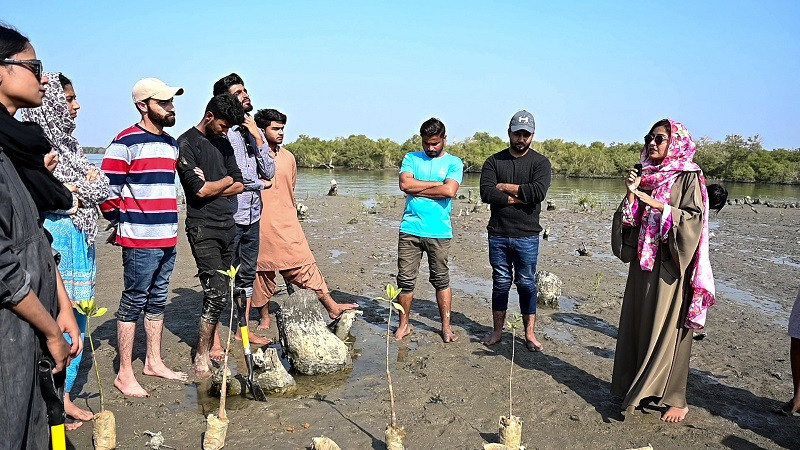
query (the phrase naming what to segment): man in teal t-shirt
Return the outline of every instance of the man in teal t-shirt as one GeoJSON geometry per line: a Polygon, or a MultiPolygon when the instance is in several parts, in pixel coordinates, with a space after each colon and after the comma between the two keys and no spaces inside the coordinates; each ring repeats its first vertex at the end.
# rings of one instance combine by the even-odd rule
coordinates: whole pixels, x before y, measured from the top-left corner
{"type": "Polygon", "coordinates": [[[400,313],[399,325],[394,335],[398,341],[410,333],[409,316],[417,274],[423,252],[427,253],[430,273],[429,279],[435,290],[442,324],[442,338],[444,342],[455,342],[458,338],[452,331],[450,323],[451,290],[449,284],[448,256],[452,232],[450,213],[452,209],[452,200],[456,195],[463,176],[463,163],[461,159],[445,152],[446,134],[444,123],[433,117],[422,124],[420,131],[424,151],[407,153],[400,168],[399,182],[400,188],[407,195],[406,204],[400,227],[398,250],[398,264],[397,285],[402,290],[398,300],[405,312],[400,313]]]}

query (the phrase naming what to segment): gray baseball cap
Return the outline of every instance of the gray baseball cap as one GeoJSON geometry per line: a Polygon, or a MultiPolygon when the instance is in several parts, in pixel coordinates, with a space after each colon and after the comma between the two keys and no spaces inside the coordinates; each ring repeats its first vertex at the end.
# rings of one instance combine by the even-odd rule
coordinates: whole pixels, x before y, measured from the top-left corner
{"type": "Polygon", "coordinates": [[[535,123],[533,115],[529,112],[525,110],[521,110],[514,114],[509,124],[509,128],[511,132],[515,132],[521,130],[525,130],[533,134],[535,131],[535,123]]]}

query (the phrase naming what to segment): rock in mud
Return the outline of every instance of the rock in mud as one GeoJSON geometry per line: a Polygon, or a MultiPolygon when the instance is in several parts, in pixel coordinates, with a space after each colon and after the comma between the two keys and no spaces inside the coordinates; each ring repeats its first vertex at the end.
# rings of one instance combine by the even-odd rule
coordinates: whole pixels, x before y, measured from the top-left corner
{"type": "Polygon", "coordinates": [[[267,348],[265,351],[260,348],[253,354],[253,360],[256,367],[256,375],[255,380],[266,393],[286,393],[296,389],[296,383],[293,377],[287,372],[279,358],[276,348],[267,348]]]}
{"type": "MultiPolygon", "coordinates": [[[[226,380],[227,387],[226,390],[226,397],[236,396],[241,394],[243,389],[243,383],[240,377],[233,377],[229,368],[226,380]]],[[[220,397],[223,375],[223,371],[221,367],[213,370],[211,378],[211,385],[209,389],[209,395],[216,397],[220,397]]]]}
{"type": "Polygon", "coordinates": [[[558,299],[561,294],[562,281],[553,273],[542,270],[536,272],[535,277],[535,282],[537,286],[537,299],[538,303],[544,306],[556,308],[559,306],[558,299]]]}
{"type": "Polygon", "coordinates": [[[322,309],[315,292],[311,290],[301,289],[293,293],[284,299],[276,316],[280,339],[287,356],[292,366],[297,372],[308,375],[331,373],[345,369],[352,365],[351,355],[346,344],[327,328],[322,309]]]}
{"type": "Polygon", "coordinates": [[[341,450],[341,448],[331,439],[324,436],[312,438],[312,450],[341,450]]]}
{"type": "Polygon", "coordinates": [[[347,310],[338,319],[329,325],[329,327],[337,337],[345,342],[350,334],[350,330],[358,315],[363,315],[363,311],[357,310],[347,310]]]}

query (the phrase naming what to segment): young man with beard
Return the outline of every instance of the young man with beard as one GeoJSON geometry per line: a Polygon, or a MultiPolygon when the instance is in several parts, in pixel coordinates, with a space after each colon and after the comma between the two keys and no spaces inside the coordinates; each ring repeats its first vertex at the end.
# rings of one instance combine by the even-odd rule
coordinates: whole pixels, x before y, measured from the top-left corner
{"type": "MultiPolygon", "coordinates": [[[[245,315],[249,318],[259,247],[259,233],[262,208],[261,191],[270,187],[275,173],[275,166],[266,140],[253,119],[249,114],[253,109],[250,97],[242,79],[238,74],[232,73],[217,81],[213,87],[213,96],[229,93],[235,96],[242,105],[246,114],[243,125],[233,125],[226,134],[232,147],[243,178],[244,191],[235,197],[236,210],[234,217],[237,232],[234,241],[234,266],[240,266],[236,278],[236,289],[244,289],[247,299],[245,315]]],[[[211,352],[211,358],[219,358],[224,353],[216,333],[211,352]]],[[[268,324],[268,307],[265,305],[259,309],[262,319],[258,329],[265,329],[268,324]]],[[[257,345],[270,343],[269,339],[250,333],[249,341],[257,345]]],[[[240,332],[237,327],[237,339],[241,339],[240,332]]]]}
{"type": "Polygon", "coordinates": [[[122,131],[106,150],[101,169],[110,179],[110,197],[100,206],[104,217],[115,225],[108,242],[121,246],[122,250],[124,287],[116,316],[117,322],[119,369],[114,385],[126,396],[145,397],[149,394],[137,381],[132,368],[132,351],[137,320],[144,310],[147,353],[143,370],[145,375],[185,381],[187,377],[185,373],[174,371],[165,366],[161,358],[161,338],[170,277],[175,264],[178,222],[175,174],[178,151],[176,139],[164,132],[164,128],[175,125],[174,97],[183,94],[183,88],[167,86],[163,81],[154,78],[145,78],[135,84],[133,90],[133,102],[141,116],[140,122],[122,131]]]}
{"type": "Polygon", "coordinates": [[[218,270],[227,270],[231,265],[233,258],[233,243],[236,233],[234,218],[235,204],[229,199],[243,191],[243,179],[231,146],[225,135],[232,125],[241,125],[244,119],[244,111],[241,103],[231,93],[213,97],[207,105],[202,120],[178,138],[179,152],[178,175],[186,194],[187,204],[186,232],[197,267],[204,296],[194,363],[195,374],[200,377],[210,377],[210,352],[214,334],[218,328],[220,314],[229,298],[229,280],[218,270]]]}
{"type": "MultiPolygon", "coordinates": [[[[263,130],[276,167],[276,172],[273,188],[262,191],[262,201],[269,206],[269,213],[262,216],[260,224],[260,245],[253,299],[253,306],[265,309],[276,288],[275,278],[277,273],[281,274],[286,281],[305,289],[313,289],[332,320],[338,318],[344,311],[357,308],[357,304],[339,304],[331,296],[327,285],[316,263],[298,219],[294,196],[297,174],[296,162],[293,154],[281,146],[284,136],[284,129],[287,119],[285,115],[274,109],[258,110],[254,117],[259,128],[263,130]]],[[[269,316],[265,314],[262,318],[262,326],[266,317],[268,327],[269,316]]]]}
{"type": "Polygon", "coordinates": [[[541,206],[551,182],[551,165],[548,159],[531,148],[535,130],[535,122],[531,113],[524,110],[515,113],[509,124],[508,133],[510,144],[508,148],[489,157],[482,168],[480,184],[481,200],[491,206],[491,214],[488,225],[489,257],[493,273],[492,306],[493,332],[482,341],[486,345],[493,345],[501,340],[512,279],[516,283],[525,332],[525,343],[529,351],[542,351],[542,345],[536,338],[534,332],[537,301],[537,289],[534,278],[538,258],[539,234],[542,230],[539,220],[541,206]]]}
{"type": "Polygon", "coordinates": [[[452,234],[450,215],[452,208],[452,200],[456,195],[463,176],[463,163],[461,159],[444,151],[446,140],[445,126],[439,119],[431,118],[423,123],[420,129],[423,150],[406,154],[401,165],[398,187],[407,195],[405,208],[399,230],[397,283],[400,290],[399,301],[405,312],[401,312],[395,338],[400,340],[410,333],[409,316],[416,279],[423,253],[427,253],[430,274],[429,279],[434,288],[442,324],[441,336],[445,344],[459,340],[450,327],[451,296],[449,279],[448,256],[452,234]]]}

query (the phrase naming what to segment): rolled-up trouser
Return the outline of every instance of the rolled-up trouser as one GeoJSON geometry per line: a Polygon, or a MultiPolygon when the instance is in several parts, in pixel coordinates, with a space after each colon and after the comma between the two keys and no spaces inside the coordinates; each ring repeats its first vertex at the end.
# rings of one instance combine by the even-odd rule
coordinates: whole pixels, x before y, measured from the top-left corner
{"type": "Polygon", "coordinates": [[[157,321],[162,320],[167,300],[170,277],[174,267],[176,256],[176,247],[158,248],[126,248],[122,249],[124,287],[116,317],[121,322],[136,322],[143,310],[148,320],[157,321]]]}
{"type": "Polygon", "coordinates": [[[253,297],[253,285],[255,280],[260,238],[260,221],[254,223],[249,225],[236,224],[236,235],[233,242],[234,253],[233,262],[234,267],[239,267],[236,277],[235,285],[237,289],[244,289],[247,298],[253,297]]]}
{"type": "Polygon", "coordinates": [[[520,303],[521,314],[536,314],[537,300],[537,289],[534,278],[537,264],[539,241],[539,235],[524,237],[509,237],[489,235],[489,257],[493,272],[492,307],[493,311],[507,311],[509,291],[513,280],[517,287],[520,303]]]}
{"type": "MultiPolygon", "coordinates": [[[[296,285],[302,289],[307,289],[314,290],[318,295],[322,293],[329,293],[328,287],[316,263],[312,263],[300,267],[282,270],[279,271],[285,281],[296,285]]],[[[252,300],[252,306],[259,308],[267,304],[276,291],[276,271],[258,271],[254,285],[254,290],[252,300]]]]}
{"type": "Polygon", "coordinates": [[[187,229],[187,235],[198,270],[198,275],[204,294],[201,320],[211,324],[216,324],[219,320],[220,315],[229,298],[230,282],[227,276],[222,274],[219,270],[227,271],[230,267],[233,259],[233,242],[236,235],[236,227],[224,228],[218,228],[206,226],[194,226],[187,229]]]}
{"type": "Polygon", "coordinates": [[[400,232],[398,242],[398,263],[397,286],[404,292],[410,292],[414,290],[417,276],[423,252],[427,253],[429,269],[429,280],[436,291],[448,289],[450,285],[449,275],[448,258],[451,238],[426,238],[400,232]]]}

